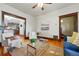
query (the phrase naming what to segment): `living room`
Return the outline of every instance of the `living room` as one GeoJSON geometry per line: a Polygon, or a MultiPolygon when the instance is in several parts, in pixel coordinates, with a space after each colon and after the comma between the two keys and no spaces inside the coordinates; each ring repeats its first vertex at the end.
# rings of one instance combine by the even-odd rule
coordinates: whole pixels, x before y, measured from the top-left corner
{"type": "MultiPolygon", "coordinates": [[[[33,34],[38,33],[38,38],[43,41],[45,41],[45,40],[51,44],[56,46],[53,46],[55,47],[49,49],[49,52],[51,53],[45,54],[40,54],[43,55],[47,55],[51,56],[49,55],[55,56],[64,55],[64,50],[63,46],[64,44],[63,40],[64,42],[63,38],[61,41],[60,35],[59,22],[59,16],[65,15],[68,14],[74,13],[79,11],[79,4],[71,3],[60,3],[56,4],[58,3],[50,4],[52,3],[44,4],[44,10],[40,8],[42,7],[37,8],[37,7],[33,9],[32,7],[37,4],[31,3],[12,3],[8,4],[10,3],[6,3],[4,4],[0,4],[0,16],[2,16],[2,11],[6,13],[10,13],[10,15],[12,14],[23,17],[24,18],[26,18],[26,22],[24,26],[25,30],[23,31],[21,30],[20,32],[24,32],[23,36],[24,35],[26,39],[28,39],[30,31],[31,32],[35,33],[33,34]],[[52,44],[51,42],[52,40],[52,44]],[[57,49],[58,47],[58,51],[57,49]],[[60,48],[61,47],[63,48],[60,48]],[[59,52],[56,52],[57,51],[59,52]]],[[[16,54],[15,53],[15,52],[14,50],[13,55],[21,55],[22,55],[20,51],[20,54],[19,52],[17,49],[16,51],[18,51],[16,54]]],[[[0,24],[2,27],[3,22],[2,24],[2,20],[0,20],[0,24]]],[[[25,54],[22,54],[26,56],[27,55],[27,51],[25,54]]],[[[2,17],[0,17],[0,19],[5,19],[2,17]]],[[[79,26],[78,27],[78,33],[79,31],[79,26]]],[[[23,41],[24,43],[23,44],[28,40],[25,40],[25,42],[23,41]]],[[[47,44],[46,47],[47,49],[47,44]]],[[[77,24],[79,25],[79,23],[77,24]]],[[[1,39],[0,41],[1,43],[1,39]]],[[[23,53],[23,50],[22,51],[23,53]]]]}

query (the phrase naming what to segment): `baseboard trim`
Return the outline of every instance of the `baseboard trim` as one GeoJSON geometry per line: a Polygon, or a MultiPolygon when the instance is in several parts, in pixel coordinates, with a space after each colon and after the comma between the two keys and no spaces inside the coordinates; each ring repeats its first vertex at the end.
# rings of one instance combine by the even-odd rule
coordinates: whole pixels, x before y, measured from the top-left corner
{"type": "MultiPolygon", "coordinates": [[[[38,38],[49,39],[53,39],[53,38],[41,36],[37,36],[38,38]]],[[[25,37],[25,39],[29,39],[29,37],[25,37]]]]}
{"type": "Polygon", "coordinates": [[[53,39],[53,38],[41,36],[37,36],[38,38],[49,39],[53,39]]]}
{"type": "Polygon", "coordinates": [[[29,39],[29,37],[25,37],[25,39],[29,39]]]}
{"type": "Polygon", "coordinates": [[[0,41],[0,46],[2,46],[2,43],[0,41]]]}

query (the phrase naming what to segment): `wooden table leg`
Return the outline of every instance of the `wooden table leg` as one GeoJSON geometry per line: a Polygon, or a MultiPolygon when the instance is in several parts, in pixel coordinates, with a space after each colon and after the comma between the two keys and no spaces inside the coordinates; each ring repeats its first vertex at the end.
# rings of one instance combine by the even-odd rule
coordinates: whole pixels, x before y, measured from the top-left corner
{"type": "Polygon", "coordinates": [[[27,56],[28,54],[29,53],[34,56],[35,54],[36,56],[36,48],[28,44],[27,45],[27,56]],[[35,53],[34,54],[29,51],[29,47],[33,49],[35,53]]]}

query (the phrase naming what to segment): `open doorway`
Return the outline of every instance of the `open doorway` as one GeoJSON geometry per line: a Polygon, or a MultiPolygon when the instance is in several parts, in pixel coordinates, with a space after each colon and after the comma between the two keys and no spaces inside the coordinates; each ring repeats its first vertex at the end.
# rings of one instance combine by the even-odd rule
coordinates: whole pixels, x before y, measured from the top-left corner
{"type": "Polygon", "coordinates": [[[71,36],[73,32],[78,32],[78,13],[76,12],[77,13],[73,13],[65,15],[59,16],[59,36],[62,37],[64,36],[62,35],[71,36]]]}
{"type": "Polygon", "coordinates": [[[12,14],[4,11],[2,11],[2,25],[6,26],[3,32],[8,32],[20,35],[23,35],[25,38],[26,34],[26,18],[12,14]]]}

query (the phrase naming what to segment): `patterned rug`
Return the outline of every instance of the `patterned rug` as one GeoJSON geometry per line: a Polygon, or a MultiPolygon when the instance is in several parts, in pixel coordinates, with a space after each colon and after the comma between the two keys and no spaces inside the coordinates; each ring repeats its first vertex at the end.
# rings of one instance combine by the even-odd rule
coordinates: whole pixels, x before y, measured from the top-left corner
{"type": "MultiPolygon", "coordinates": [[[[49,45],[43,45],[42,44],[43,48],[41,48],[36,51],[37,55],[35,56],[63,56],[64,52],[63,54],[63,48],[55,46],[49,45]]],[[[27,44],[26,47],[19,48],[15,48],[12,52],[9,53],[13,56],[27,56],[27,44]]],[[[31,50],[31,52],[32,52],[32,51],[31,50]]],[[[30,55],[29,54],[29,56],[30,56],[30,55]]]]}

